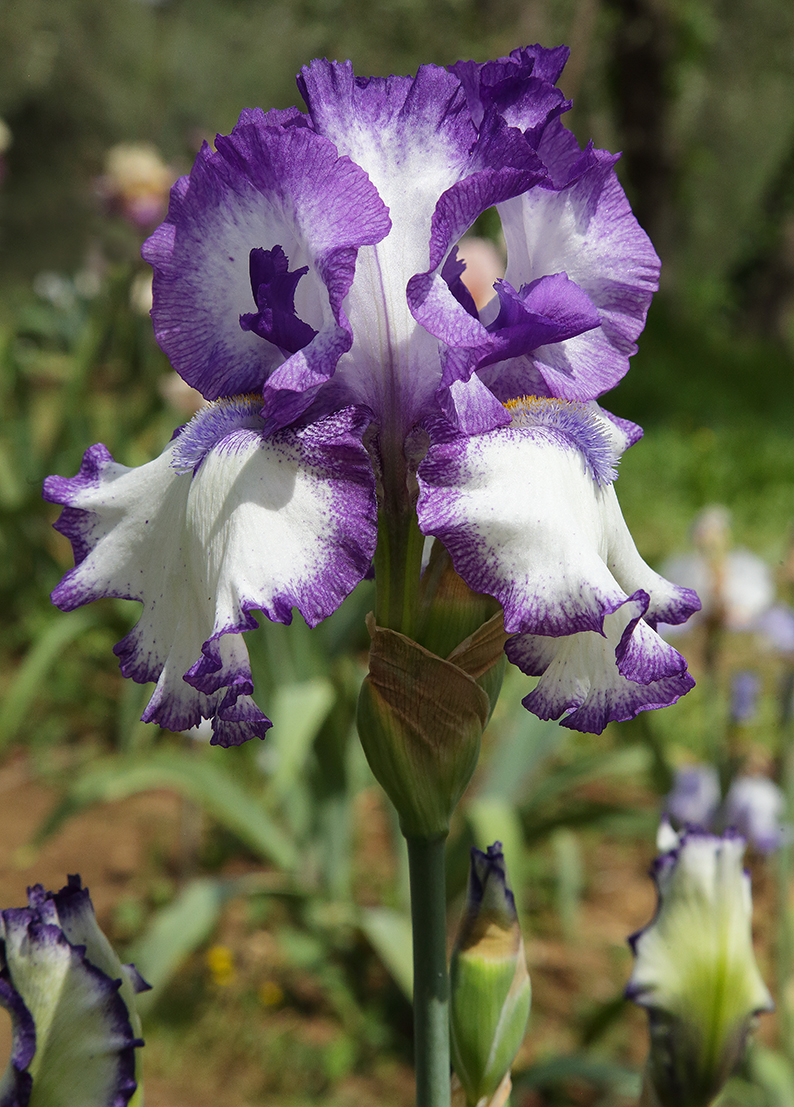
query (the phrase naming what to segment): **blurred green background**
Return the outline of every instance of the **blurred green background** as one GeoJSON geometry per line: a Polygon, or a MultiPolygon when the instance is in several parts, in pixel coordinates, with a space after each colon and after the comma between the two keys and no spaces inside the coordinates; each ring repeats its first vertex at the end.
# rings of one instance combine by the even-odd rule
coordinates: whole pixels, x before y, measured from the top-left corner
{"type": "MultiPolygon", "coordinates": [[[[201,140],[231,129],[242,107],[296,104],[295,72],[315,55],[351,59],[359,75],[413,72],[420,63],[497,57],[525,43],[569,44],[573,52],[560,84],[575,105],[566,120],[581,141],[623,152],[618,175],[663,260],[662,283],[630,373],[604,403],[645,426],[647,437],[622,460],[618,494],[640,550],[653,566],[683,547],[696,512],[716,501],[731,509],[735,539],[768,562],[782,599],[792,599],[791,527],[794,522],[794,6],[784,0],[433,0],[163,0],[0,0],[0,338],[0,842],[0,892],[9,907],[32,878],[55,884],[80,867],[113,939],[136,955],[159,986],[147,1013],[148,1103],[285,1106],[410,1103],[410,1014],[405,994],[405,875],[399,838],[356,747],[351,717],[367,651],[362,619],[372,600],[366,585],[316,633],[270,626],[248,636],[262,705],[280,724],[263,747],[221,752],[138,724],[147,691],[120,680],[111,646],[130,628],[136,605],[110,601],[64,617],[49,606],[48,593],[72,561],[39,491],[45,475],[76,473],[84,449],[100,439],[126,465],[153,458],[185,417],[146,314],[141,220],[135,226],[108,185],[108,152],[124,142],[156,146],[171,178],[188,170],[201,140]],[[135,843],[132,861],[116,857],[119,842],[135,843]],[[155,791],[166,807],[145,807],[155,791]]],[[[791,723],[780,725],[779,690],[792,660],[761,658],[749,636],[725,634],[717,663],[706,664],[697,632],[681,645],[701,683],[680,705],[587,739],[533,721],[518,705],[527,683],[514,674],[486,739],[483,763],[451,837],[450,904],[460,904],[468,844],[499,836],[515,845],[514,875],[525,918],[536,999],[531,1034],[516,1070],[515,1105],[630,1103],[645,1045],[643,1023],[620,1000],[630,961],[623,937],[648,918],[654,901],[646,877],[660,798],[681,761],[708,757],[728,731],[727,690],[737,668],[758,667],[764,693],[758,717],[731,746],[739,762],[760,765],[782,779],[791,723]]],[[[781,1053],[758,1053],[735,1102],[783,1107],[794,1040],[785,1017],[765,1037],[781,1053]]],[[[787,956],[772,866],[757,864],[762,965],[770,982],[775,949],[787,956]]]]}

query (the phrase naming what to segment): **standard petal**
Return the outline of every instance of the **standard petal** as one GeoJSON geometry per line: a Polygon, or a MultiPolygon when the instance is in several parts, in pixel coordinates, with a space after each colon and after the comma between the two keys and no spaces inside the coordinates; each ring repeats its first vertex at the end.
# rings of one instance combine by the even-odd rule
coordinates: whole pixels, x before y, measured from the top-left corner
{"type": "Polygon", "coordinates": [[[463,83],[472,117],[479,124],[488,109],[495,110],[510,126],[518,127],[524,132],[542,132],[549,121],[570,108],[570,103],[555,86],[568,59],[569,49],[564,46],[549,49],[536,45],[515,49],[508,57],[482,63],[461,60],[449,68],[463,83]]]}
{"type": "Polygon", "coordinates": [[[251,611],[260,610],[271,620],[289,623],[295,606],[311,626],[333,612],[368,570],[375,546],[375,499],[373,471],[361,439],[369,416],[351,408],[301,430],[284,430],[269,437],[262,435],[261,399],[249,397],[205,407],[157,459],[135,470],[116,464],[102,445],[88,450],[79,474],[73,479],[48,478],[44,497],[66,507],[56,526],[73,542],[76,564],[52,594],[54,603],[66,611],[103,596],[137,599],[145,605],[139,623],[116,648],[124,675],[158,683],[143,719],[180,732],[212,716],[215,742],[226,745],[263,735],[270,724],[251,698],[253,687],[247,651],[240,633],[257,625],[251,611]]]}
{"type": "Polygon", "coordinates": [[[345,306],[356,340],[354,348],[340,360],[334,388],[345,388],[348,398],[368,404],[380,422],[403,432],[435,405],[434,394],[442,379],[437,339],[472,344],[484,340],[483,326],[456,299],[440,272],[456,241],[484,209],[518,194],[546,173],[525,137],[492,116],[480,131],[473,123],[461,82],[449,71],[432,65],[421,67],[414,77],[356,79],[351,66],[320,60],[304,68],[298,81],[316,131],[326,136],[369,175],[389,209],[393,229],[386,239],[360,253],[356,278],[345,306]]]}
{"type": "MultiPolygon", "coordinates": [[[[658,286],[659,260],[648,238],[633,215],[614,171],[615,156],[588,147],[582,154],[574,137],[555,119],[544,130],[537,149],[554,183],[553,187],[537,187],[499,206],[508,252],[506,279],[516,288],[550,275],[563,273],[585,293],[600,316],[600,326],[522,354],[515,362],[500,362],[482,369],[482,378],[501,400],[527,392],[576,399],[593,399],[616,384],[628,370],[628,359],[636,350],[635,341],[643,327],[652,296],[658,286]]],[[[485,367],[494,354],[487,352],[480,363],[485,367]]]]}
{"type": "Polygon", "coordinates": [[[437,342],[421,329],[409,311],[405,288],[412,275],[428,268],[431,220],[440,196],[464,174],[476,136],[459,81],[436,66],[421,66],[415,78],[403,77],[356,79],[351,65],[318,60],[303,68],[298,82],[314,127],[367,172],[388,207],[393,231],[377,245],[360,251],[355,281],[345,306],[356,340],[354,349],[341,360],[334,385],[350,399],[368,404],[380,422],[405,432],[431,401],[440,376],[437,342]]]}
{"type": "Polygon", "coordinates": [[[209,399],[266,388],[267,414],[281,426],[307,407],[320,384],[332,374],[341,353],[351,345],[351,331],[340,305],[352,283],[358,247],[379,241],[389,230],[388,212],[365,173],[340,154],[331,142],[301,124],[295,114],[247,111],[230,136],[218,136],[215,153],[205,144],[190,173],[173,187],[168,218],[143,246],[143,257],[155,267],[152,316],[158,341],[184,379],[209,399]],[[300,271],[287,314],[295,323],[272,328],[250,325],[250,317],[264,309],[253,283],[252,251],[272,252],[277,249],[286,257],[291,274],[300,271]]]}

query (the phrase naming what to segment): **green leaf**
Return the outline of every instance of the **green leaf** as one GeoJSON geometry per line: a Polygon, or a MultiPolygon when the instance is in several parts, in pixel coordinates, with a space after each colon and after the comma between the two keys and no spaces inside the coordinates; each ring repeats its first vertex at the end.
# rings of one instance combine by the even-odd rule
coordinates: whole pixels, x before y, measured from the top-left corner
{"type": "Polygon", "coordinates": [[[749,1068],[754,1082],[760,1085],[766,1093],[770,1107],[794,1107],[794,1073],[791,1062],[781,1053],[756,1044],[749,1052],[749,1068]]]}
{"type": "Polygon", "coordinates": [[[94,763],[80,776],[41,826],[35,838],[37,845],[52,834],[69,817],[91,805],[118,800],[137,793],[160,789],[168,789],[189,798],[257,854],[283,869],[295,870],[299,863],[298,851],[293,842],[265,811],[260,801],[223,768],[209,750],[182,751],[163,748],[141,755],[108,759],[94,763]]]}
{"type": "Polygon", "coordinates": [[[128,952],[128,957],[151,987],[151,991],[140,993],[135,1001],[138,1009],[144,1012],[155,1004],[170,980],[195,949],[208,939],[216,927],[222,907],[229,897],[230,889],[228,882],[209,878],[198,878],[186,885],[174,900],[156,915],[148,931],[128,952]]]}
{"type": "Polygon", "coordinates": [[[385,907],[363,907],[359,914],[359,926],[406,997],[411,1000],[413,992],[413,951],[411,921],[409,916],[401,912],[385,907]]]}
{"type": "Polygon", "coordinates": [[[270,713],[273,724],[267,739],[271,748],[269,752],[274,754],[275,768],[271,778],[272,785],[277,795],[284,796],[294,785],[303,772],[311,745],[334,703],[336,690],[328,679],[317,678],[284,685],[276,689],[270,713]]]}
{"type": "Polygon", "coordinates": [[[19,667],[0,705],[0,749],[12,742],[23,727],[31,707],[50,669],[69,643],[82,634],[97,621],[94,613],[76,612],[54,618],[39,637],[19,667]]]}

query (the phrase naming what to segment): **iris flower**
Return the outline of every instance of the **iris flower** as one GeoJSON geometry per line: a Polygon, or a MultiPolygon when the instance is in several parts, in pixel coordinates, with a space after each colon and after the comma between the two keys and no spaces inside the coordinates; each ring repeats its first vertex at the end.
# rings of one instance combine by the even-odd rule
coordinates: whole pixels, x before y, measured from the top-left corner
{"type": "Polygon", "coordinates": [[[750,879],[742,864],[746,842],[732,831],[720,836],[690,829],[675,836],[667,826],[670,848],[656,859],[652,874],[658,891],[657,911],[651,923],[628,939],[636,958],[626,995],[648,1010],[652,1040],[647,1073],[661,1107],[698,1107],[711,1103],[743,1054],[746,1039],[760,1013],[771,1011],[775,1005],[756,965],[752,942],[752,909],[750,879]]]}
{"type": "Polygon", "coordinates": [[[0,1083],[0,1104],[4,1107],[36,1105],[80,1104],[84,1107],[117,1107],[142,1103],[136,1052],[142,1045],[140,1020],[135,1009],[135,994],[149,988],[133,965],[122,965],[96,921],[88,890],[82,887],[80,876],[69,876],[68,884],[57,893],[46,892],[40,884],[28,889],[28,907],[0,911],[0,1004],[10,1012],[13,1032],[11,1059],[0,1083]]]}
{"type": "Polygon", "coordinates": [[[376,548],[398,516],[444,543],[465,582],[503,603],[510,659],[542,681],[524,702],[544,717],[565,715],[565,725],[592,729],[674,701],[692,685],[683,659],[654,633],[654,622],[681,623],[699,604],[693,592],[669,585],[642,563],[621,517],[613,489],[616,461],[641,431],[600,411],[594,400],[624,376],[658,279],[659,259],[633,215],[614,171],[615,156],[579,143],[560,121],[569,104],[556,86],[568,50],[532,46],[493,62],[421,67],[415,77],[356,78],[350,64],[314,60],[297,78],[308,111],[245,109],[232,133],[201,149],[191,172],[173,186],[168,216],[142,250],[154,270],[152,317],[157,338],[178,373],[210,401],[149,465],[127,469],[98,444],[87,452],[77,477],[48,479],[44,496],[65,507],[57,526],[72,542],[76,564],[52,594],[64,611],[105,595],[141,601],[142,619],[116,649],[124,675],[157,684],[143,719],[180,731],[211,717],[215,742],[228,746],[264,734],[271,723],[256,704],[243,632],[257,625],[253,612],[287,624],[296,608],[310,626],[332,613],[370,569],[376,548]],[[491,302],[479,313],[464,284],[455,244],[485,210],[497,206],[507,246],[507,268],[491,302]]]}

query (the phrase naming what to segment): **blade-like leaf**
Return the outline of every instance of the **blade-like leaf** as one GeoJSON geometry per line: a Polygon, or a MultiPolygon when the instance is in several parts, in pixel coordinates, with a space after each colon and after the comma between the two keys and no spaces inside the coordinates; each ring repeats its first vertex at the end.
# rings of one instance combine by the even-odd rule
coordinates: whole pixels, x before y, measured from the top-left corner
{"type": "Polygon", "coordinates": [[[363,907],[359,915],[359,924],[366,937],[398,985],[409,1000],[412,998],[413,984],[413,951],[411,921],[409,916],[398,911],[384,907],[363,907]]]}
{"type": "Polygon", "coordinates": [[[156,915],[148,931],[128,952],[128,958],[151,987],[151,991],[141,993],[136,1000],[136,1005],[143,1013],[155,1003],[170,980],[190,954],[211,935],[217,924],[221,910],[229,895],[228,882],[207,878],[198,878],[186,885],[174,900],[156,915]]]}
{"type": "Polygon", "coordinates": [[[292,870],[298,867],[298,852],[293,842],[266,812],[258,799],[250,793],[212,757],[201,751],[183,751],[171,749],[159,749],[139,756],[108,759],[91,765],[68,790],[64,798],[49,815],[37,833],[36,841],[40,842],[53,833],[67,818],[91,805],[117,800],[145,791],[167,789],[188,797],[256,853],[284,870],[292,870]]]}
{"type": "Polygon", "coordinates": [[[19,667],[0,705],[0,749],[12,741],[20,731],[36,696],[50,669],[68,644],[96,623],[96,617],[91,612],[74,612],[67,615],[58,615],[46,628],[32,647],[19,667]]]}

